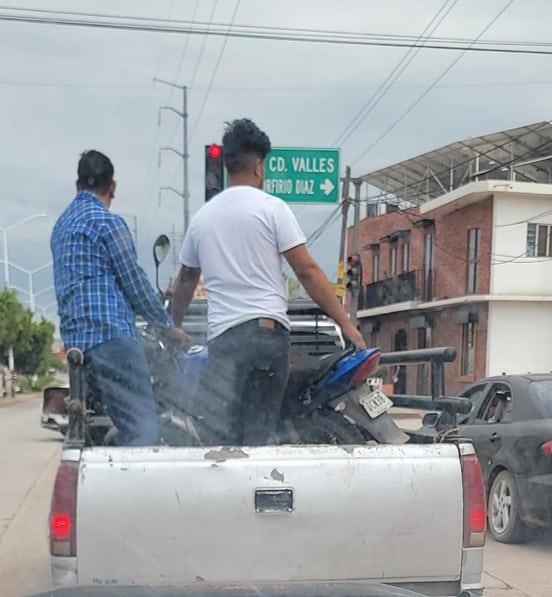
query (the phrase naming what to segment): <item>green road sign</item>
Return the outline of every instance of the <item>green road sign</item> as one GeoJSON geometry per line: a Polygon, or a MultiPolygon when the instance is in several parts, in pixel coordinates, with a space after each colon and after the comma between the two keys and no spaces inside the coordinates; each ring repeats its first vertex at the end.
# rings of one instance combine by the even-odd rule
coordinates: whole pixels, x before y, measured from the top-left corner
{"type": "Polygon", "coordinates": [[[264,191],[278,197],[287,202],[300,203],[337,203],[339,196],[339,149],[334,149],[273,148],[265,160],[265,180],[264,191]]]}

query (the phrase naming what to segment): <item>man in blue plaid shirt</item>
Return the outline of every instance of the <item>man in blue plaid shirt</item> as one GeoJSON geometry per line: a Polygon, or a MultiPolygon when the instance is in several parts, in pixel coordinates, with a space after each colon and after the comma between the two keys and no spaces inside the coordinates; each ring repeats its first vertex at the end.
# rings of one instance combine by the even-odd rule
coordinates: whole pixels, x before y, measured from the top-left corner
{"type": "Polygon", "coordinates": [[[186,334],[180,329],[175,328],[143,270],[138,264],[136,250],[126,223],[121,217],[108,211],[115,194],[114,168],[108,157],[92,149],[82,154],[78,166],[77,195],[59,218],[53,230],[51,242],[54,264],[54,274],[61,334],[66,349],[77,348],[84,352],[88,383],[93,393],[101,398],[118,432],[117,441],[120,445],[152,445],[158,442],[158,422],[148,366],[143,348],[138,338],[135,323],[135,316],[140,315],[147,321],[165,330],[167,336],[178,342],[183,342],[186,334]]]}

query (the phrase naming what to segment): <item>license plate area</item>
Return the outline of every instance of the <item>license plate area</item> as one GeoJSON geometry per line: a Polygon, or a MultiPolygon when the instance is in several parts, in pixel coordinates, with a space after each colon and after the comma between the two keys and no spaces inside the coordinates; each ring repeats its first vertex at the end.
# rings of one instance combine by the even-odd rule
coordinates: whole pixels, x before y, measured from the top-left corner
{"type": "Polygon", "coordinates": [[[360,404],[362,405],[369,416],[374,419],[380,416],[389,410],[393,406],[393,402],[379,389],[377,389],[363,396],[359,400],[360,404]]]}

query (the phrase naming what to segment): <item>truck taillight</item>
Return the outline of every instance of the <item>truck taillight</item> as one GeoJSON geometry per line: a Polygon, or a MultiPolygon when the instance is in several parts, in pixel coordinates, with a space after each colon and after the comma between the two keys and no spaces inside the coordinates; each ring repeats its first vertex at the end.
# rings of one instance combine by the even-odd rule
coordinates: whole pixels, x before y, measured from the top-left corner
{"type": "Polygon", "coordinates": [[[483,546],[485,542],[486,520],[487,516],[485,490],[482,472],[477,456],[474,454],[466,454],[461,456],[464,502],[463,546],[466,548],[483,546]]]}
{"type": "Polygon", "coordinates": [[[54,556],[76,556],[76,512],[77,490],[78,470],[79,466],[77,462],[62,461],[57,471],[51,505],[49,522],[50,536],[50,553],[54,556]]]}
{"type": "Polygon", "coordinates": [[[544,443],[540,446],[540,450],[543,455],[550,457],[552,457],[552,441],[549,441],[544,443]]]}

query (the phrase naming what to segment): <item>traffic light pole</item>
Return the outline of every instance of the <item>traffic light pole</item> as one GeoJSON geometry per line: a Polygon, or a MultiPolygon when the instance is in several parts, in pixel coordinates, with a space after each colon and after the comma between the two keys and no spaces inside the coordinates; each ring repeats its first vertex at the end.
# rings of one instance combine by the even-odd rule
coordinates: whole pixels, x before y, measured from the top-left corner
{"type": "Polygon", "coordinates": [[[340,297],[344,302],[345,296],[345,289],[344,285],[345,281],[345,253],[346,245],[347,223],[349,203],[350,172],[350,166],[346,167],[345,177],[342,183],[342,203],[341,207],[342,211],[342,217],[340,243],[337,274],[337,288],[339,289],[340,297]]]}
{"type": "MultiPolygon", "coordinates": [[[[360,255],[360,198],[362,181],[358,180],[354,180],[355,193],[354,194],[354,218],[352,232],[352,245],[350,253],[354,255],[360,255]]],[[[362,283],[362,279],[359,279],[358,282],[351,292],[350,318],[353,325],[357,326],[358,322],[358,302],[359,294],[362,283]]]]}

